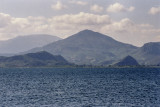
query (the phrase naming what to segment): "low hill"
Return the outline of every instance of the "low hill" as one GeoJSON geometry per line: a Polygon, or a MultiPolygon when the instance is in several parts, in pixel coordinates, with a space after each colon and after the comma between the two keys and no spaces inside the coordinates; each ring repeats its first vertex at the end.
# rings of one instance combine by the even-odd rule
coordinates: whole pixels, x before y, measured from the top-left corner
{"type": "Polygon", "coordinates": [[[139,65],[137,61],[131,56],[128,56],[126,57],[119,62],[114,65],[118,66],[138,66],[139,65]]]}
{"type": "Polygon", "coordinates": [[[49,67],[60,66],[73,65],[66,60],[60,55],[53,55],[47,52],[43,51],[35,53],[30,53],[22,55],[18,55],[10,57],[0,57],[0,67],[49,67]]]}

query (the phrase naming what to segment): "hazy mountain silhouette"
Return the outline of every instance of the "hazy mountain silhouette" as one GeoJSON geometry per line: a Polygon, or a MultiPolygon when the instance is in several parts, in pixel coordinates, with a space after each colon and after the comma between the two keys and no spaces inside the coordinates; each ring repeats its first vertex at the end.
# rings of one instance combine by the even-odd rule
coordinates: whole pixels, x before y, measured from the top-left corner
{"type": "MultiPolygon", "coordinates": [[[[103,65],[108,65],[115,64],[116,62],[129,55],[133,56],[138,62],[141,65],[158,65],[160,62],[160,42],[152,42],[144,44],[144,46],[140,47],[132,46],[134,45],[127,44],[117,41],[110,37],[106,35],[96,32],[89,30],[84,30],[80,32],[68,37],[69,38],[64,39],[54,42],[52,42],[42,47],[34,48],[28,51],[26,51],[19,54],[38,52],[41,51],[46,51],[54,55],[61,55],[70,62],[77,64],[84,64],[103,65]]],[[[33,43],[35,43],[35,40],[33,40],[33,43]]],[[[21,49],[19,46],[18,49],[21,49]]],[[[17,49],[18,48],[14,47],[15,48],[17,49]]]]}
{"type": "Polygon", "coordinates": [[[60,40],[61,38],[54,36],[42,34],[36,34],[38,35],[33,35],[19,36],[15,38],[4,41],[0,41],[0,53],[1,55],[3,54],[7,54],[5,53],[10,54],[17,53],[26,51],[36,47],[41,47],[50,43],[53,42],[60,40]]]}
{"type": "Polygon", "coordinates": [[[149,42],[151,43],[147,43],[143,45],[143,46],[139,48],[134,52],[133,51],[133,55],[137,60],[140,64],[149,65],[158,65],[156,64],[160,63],[160,42],[149,42]]]}
{"type": "Polygon", "coordinates": [[[0,67],[51,67],[58,66],[73,65],[66,60],[60,55],[53,55],[47,52],[43,51],[42,52],[32,53],[30,53],[22,55],[18,55],[10,57],[0,57],[0,67]]]}

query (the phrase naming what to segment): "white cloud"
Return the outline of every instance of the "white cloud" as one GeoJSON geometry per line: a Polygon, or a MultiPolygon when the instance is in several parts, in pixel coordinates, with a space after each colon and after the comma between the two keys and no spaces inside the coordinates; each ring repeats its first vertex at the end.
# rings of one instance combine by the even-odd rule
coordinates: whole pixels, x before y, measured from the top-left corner
{"type": "Polygon", "coordinates": [[[84,6],[88,4],[88,2],[81,1],[71,0],[70,3],[80,5],[84,6]]]}
{"type": "Polygon", "coordinates": [[[156,14],[160,13],[160,7],[153,7],[149,10],[149,14],[155,15],[156,14]]]}
{"type": "Polygon", "coordinates": [[[10,22],[9,21],[11,17],[7,14],[1,13],[0,14],[0,28],[3,27],[7,26],[10,22]]]}
{"type": "Polygon", "coordinates": [[[90,8],[91,11],[99,13],[103,11],[103,7],[100,6],[95,4],[96,5],[92,5],[90,8]]]}
{"type": "Polygon", "coordinates": [[[53,17],[51,20],[53,22],[64,23],[71,24],[75,24],[80,26],[83,25],[95,25],[106,24],[111,23],[111,19],[110,18],[108,15],[97,15],[89,13],[80,12],[79,14],[69,14],[58,16],[53,17]]]}
{"type": "Polygon", "coordinates": [[[51,5],[51,8],[55,10],[60,10],[68,8],[67,7],[67,6],[63,4],[59,1],[56,2],[58,3],[51,5]]]}
{"type": "Polygon", "coordinates": [[[117,22],[115,20],[112,24],[103,26],[100,31],[106,34],[111,35],[116,39],[126,43],[137,44],[135,45],[142,46],[144,43],[154,41],[160,41],[160,39],[158,40],[157,37],[159,33],[160,35],[160,29],[155,28],[151,25],[147,24],[137,24],[131,20],[127,18],[123,19],[117,22]]]}
{"type": "Polygon", "coordinates": [[[121,12],[126,12],[126,11],[130,12],[134,11],[135,7],[132,6],[128,8],[119,3],[116,3],[111,5],[106,9],[108,13],[109,12],[114,12],[112,13],[121,12]]]}
{"type": "MultiPolygon", "coordinates": [[[[135,31],[134,25],[135,27],[134,21],[133,23],[130,19],[126,18],[125,18],[117,22],[115,21],[112,23],[108,25],[102,26],[101,31],[101,32],[108,33],[111,35],[121,34],[117,37],[119,37],[120,35],[123,35],[127,33],[128,34],[130,32],[135,31]]],[[[121,38],[117,38],[119,39],[121,38]]]]}
{"type": "Polygon", "coordinates": [[[128,11],[131,12],[135,10],[135,7],[132,6],[128,8],[128,11]]]}

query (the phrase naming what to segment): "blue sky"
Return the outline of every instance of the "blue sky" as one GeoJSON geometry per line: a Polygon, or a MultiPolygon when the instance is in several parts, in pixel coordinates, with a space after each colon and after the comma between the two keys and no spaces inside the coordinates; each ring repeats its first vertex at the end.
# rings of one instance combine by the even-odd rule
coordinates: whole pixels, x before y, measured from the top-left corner
{"type": "Polygon", "coordinates": [[[154,41],[160,41],[160,0],[0,0],[0,40],[9,39],[21,35],[34,34],[41,33],[45,34],[49,34],[61,37],[61,38],[65,38],[84,29],[90,29],[107,35],[112,37],[117,40],[127,43],[133,44],[141,47],[144,43],[154,41]]]}

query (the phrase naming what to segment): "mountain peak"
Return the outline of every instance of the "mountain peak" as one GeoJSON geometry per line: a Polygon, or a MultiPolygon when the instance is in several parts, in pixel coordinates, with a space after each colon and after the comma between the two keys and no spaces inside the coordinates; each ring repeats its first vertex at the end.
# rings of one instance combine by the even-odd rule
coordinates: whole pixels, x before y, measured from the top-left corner
{"type": "Polygon", "coordinates": [[[96,37],[98,33],[99,34],[101,33],[95,32],[91,30],[85,29],[87,30],[83,30],[79,32],[76,34],[74,35],[83,36],[94,36],[96,33],[96,37]]]}
{"type": "Polygon", "coordinates": [[[67,38],[68,40],[68,38],[70,39],[74,39],[78,40],[76,39],[90,40],[94,39],[97,40],[106,39],[110,41],[114,41],[113,38],[109,37],[109,36],[102,34],[101,33],[86,29],[84,30],[83,30],[67,38]]]}
{"type": "Polygon", "coordinates": [[[131,56],[129,55],[124,58],[126,59],[135,59],[131,56]]]}
{"type": "Polygon", "coordinates": [[[79,34],[80,32],[83,33],[94,32],[94,31],[87,29],[80,31],[79,34]]]}

